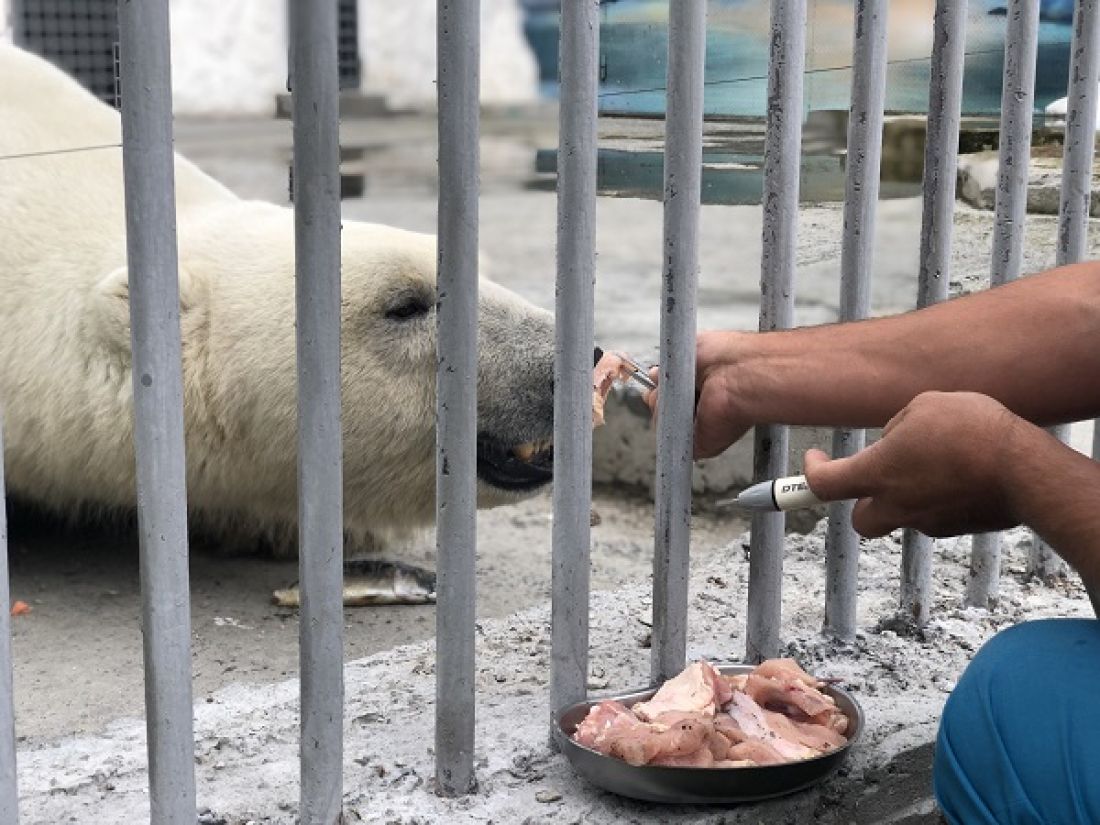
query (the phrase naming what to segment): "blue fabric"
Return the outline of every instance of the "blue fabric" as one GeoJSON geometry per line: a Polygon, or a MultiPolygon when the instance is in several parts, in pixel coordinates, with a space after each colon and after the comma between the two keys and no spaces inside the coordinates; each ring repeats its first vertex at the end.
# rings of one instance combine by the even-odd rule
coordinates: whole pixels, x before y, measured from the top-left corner
{"type": "Polygon", "coordinates": [[[1100,621],[1058,619],[1028,622],[1000,632],[975,655],[946,704],[939,731],[933,775],[936,798],[950,824],[961,825],[1100,825],[1100,621]]]}

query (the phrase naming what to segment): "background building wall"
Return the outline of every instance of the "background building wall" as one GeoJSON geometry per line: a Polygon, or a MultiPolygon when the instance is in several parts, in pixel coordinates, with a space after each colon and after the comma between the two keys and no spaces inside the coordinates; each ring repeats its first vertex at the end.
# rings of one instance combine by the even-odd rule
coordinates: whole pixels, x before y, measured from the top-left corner
{"type": "MultiPolygon", "coordinates": [[[[237,116],[272,114],[276,95],[286,91],[287,51],[287,18],[285,2],[266,0],[171,0],[174,110],[179,114],[237,116]]],[[[402,108],[433,108],[435,104],[435,0],[402,0],[398,2],[359,1],[360,56],[363,62],[364,90],[382,96],[391,107],[402,108]]],[[[536,62],[522,32],[522,13],[516,0],[482,0],[482,101],[491,106],[530,102],[538,95],[536,62]]],[[[11,39],[9,15],[12,0],[0,0],[0,38],[11,39]]]]}

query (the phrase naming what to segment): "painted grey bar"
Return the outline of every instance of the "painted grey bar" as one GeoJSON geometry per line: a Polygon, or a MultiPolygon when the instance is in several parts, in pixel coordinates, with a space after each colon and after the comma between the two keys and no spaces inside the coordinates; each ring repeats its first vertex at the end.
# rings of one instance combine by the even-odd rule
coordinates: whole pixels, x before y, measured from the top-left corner
{"type": "MultiPolygon", "coordinates": [[[[791,159],[800,157],[803,110],[803,80],[806,33],[806,0],[772,0],[767,116],[763,181],[763,242],[761,276],[760,331],[791,327],[793,318],[800,166],[791,159]]],[[[751,521],[750,564],[746,637],[746,661],[757,662],[779,653],[785,518],[783,513],[756,513],[751,521]]],[[[787,475],[788,431],[784,426],[766,425],[755,428],[754,479],[758,481],[787,475]]]]}
{"type": "Polygon", "coordinates": [[[473,767],[475,692],[476,415],[477,355],[479,139],[479,0],[438,0],[439,203],[437,423],[437,554],[436,770],[437,790],[446,796],[471,792],[475,783],[473,767]]]}
{"type": "MultiPolygon", "coordinates": [[[[1075,5],[1073,22],[1061,193],[1058,229],[1056,261],[1059,266],[1080,262],[1087,257],[1088,228],[1097,105],[1097,86],[1100,63],[1100,3],[1096,0],[1079,0],[1075,5]]],[[[1028,571],[1043,578],[1066,574],[1066,565],[1036,534],[1033,539],[1028,571]]],[[[1069,425],[1050,428],[1050,432],[1064,442],[1069,440],[1069,425]]]]}
{"type": "Polygon", "coordinates": [[[566,0],[561,7],[560,86],[558,177],[557,280],[555,347],[554,473],[552,543],[552,639],[551,712],[586,698],[589,637],[590,522],[592,471],[592,372],[594,311],[599,25],[599,0],[566,0]]]}
{"type": "Polygon", "coordinates": [[[11,0],[8,4],[8,15],[10,20],[12,41],[15,45],[20,46],[24,45],[25,28],[24,23],[24,0],[11,0]]]}
{"type": "Polygon", "coordinates": [[[186,480],[178,282],[168,0],[120,3],[119,8],[122,108],[123,158],[130,304],[135,447],[149,768],[151,821],[162,825],[194,825],[196,817],[193,736],[186,480]]]}
{"type": "Polygon", "coordinates": [[[335,825],[342,817],[343,695],[343,618],[342,595],[343,527],[340,353],[341,290],[339,142],[336,3],[293,0],[291,7],[291,57],[293,108],[298,390],[299,556],[301,592],[300,631],[301,727],[301,822],[305,825],[335,825]]]}
{"type": "MultiPolygon", "coordinates": [[[[1027,198],[1027,185],[1030,156],[1039,17],[1039,5],[1031,0],[1010,0],[1007,13],[1000,129],[999,168],[995,205],[995,218],[991,266],[991,285],[996,286],[1016,279],[1021,273],[1027,198]]],[[[972,548],[965,600],[968,606],[988,608],[997,594],[1000,575],[1000,533],[976,533],[972,538],[972,548]]]]}
{"type": "MultiPolygon", "coordinates": [[[[841,266],[840,321],[864,319],[869,313],[874,233],[878,202],[887,56],[887,30],[888,0],[858,0],[856,5],[851,102],[847,146],[846,184],[841,266]]],[[[854,502],[830,503],[826,542],[826,594],[824,631],[843,640],[854,638],[856,630],[859,546],[859,538],[850,523],[854,502]]],[[[833,458],[847,457],[861,451],[866,443],[864,430],[839,429],[833,433],[833,458]]]]}
{"type": "Polygon", "coordinates": [[[10,595],[5,493],[3,434],[3,409],[0,401],[0,822],[18,825],[17,759],[15,740],[14,702],[12,668],[12,651],[10,629],[10,595]]]}
{"type": "MultiPolygon", "coordinates": [[[[966,0],[937,0],[934,18],[934,39],[932,55],[928,123],[923,182],[923,210],[918,283],[917,307],[924,307],[946,299],[948,290],[955,196],[967,9],[966,0]]],[[[919,627],[928,621],[932,586],[932,539],[908,528],[903,537],[900,609],[903,619],[919,627]]]]}
{"type": "Polygon", "coordinates": [[[695,376],[696,297],[699,264],[698,250],[701,191],[704,62],[706,38],[706,0],[680,0],[670,5],[664,179],[663,283],[661,307],[660,391],[658,403],[657,463],[651,676],[656,683],[678,674],[686,664],[687,617],[695,376]]]}

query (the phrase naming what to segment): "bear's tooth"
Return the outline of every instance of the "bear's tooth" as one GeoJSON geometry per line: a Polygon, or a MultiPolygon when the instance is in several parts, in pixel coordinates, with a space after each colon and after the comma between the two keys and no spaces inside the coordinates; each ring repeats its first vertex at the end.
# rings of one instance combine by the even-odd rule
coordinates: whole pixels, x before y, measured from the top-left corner
{"type": "Polygon", "coordinates": [[[522,461],[529,461],[536,452],[538,447],[532,442],[526,442],[528,443],[521,444],[513,448],[513,454],[522,461]]]}

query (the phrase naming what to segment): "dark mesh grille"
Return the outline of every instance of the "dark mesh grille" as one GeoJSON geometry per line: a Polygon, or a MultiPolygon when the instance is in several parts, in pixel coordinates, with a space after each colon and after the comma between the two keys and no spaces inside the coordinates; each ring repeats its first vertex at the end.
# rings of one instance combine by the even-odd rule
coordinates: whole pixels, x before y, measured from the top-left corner
{"type": "Polygon", "coordinates": [[[117,77],[116,52],[118,40],[117,0],[21,0],[15,7],[17,11],[14,22],[16,40],[23,47],[44,57],[67,71],[96,96],[112,105],[116,105],[117,77]]]}
{"type": "Polygon", "coordinates": [[[338,0],[338,47],[339,83],[341,89],[358,89],[360,85],[360,66],[358,32],[358,0],[338,0]]]}

